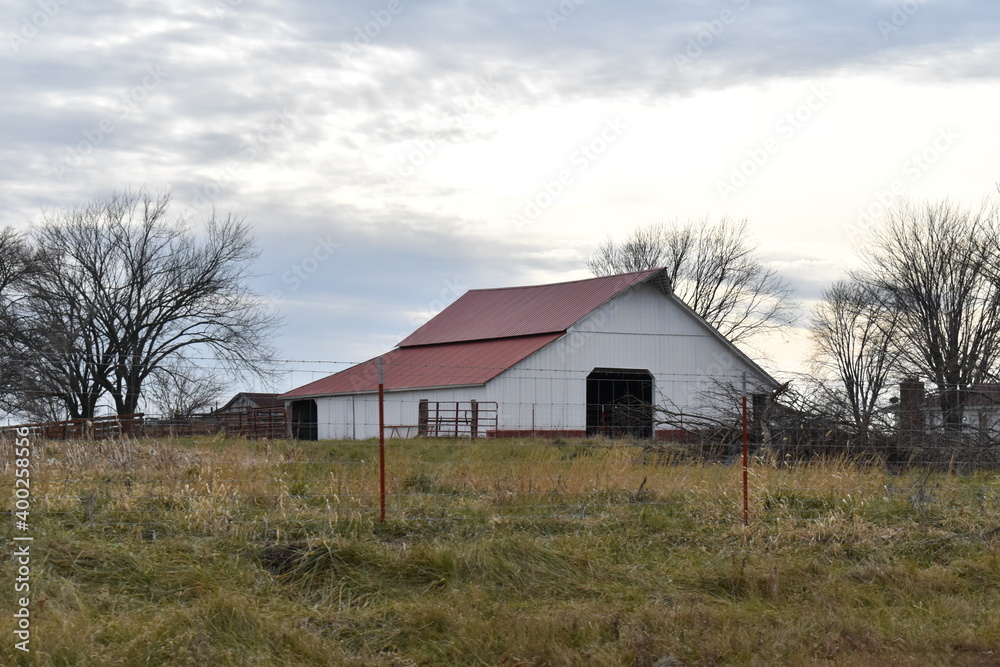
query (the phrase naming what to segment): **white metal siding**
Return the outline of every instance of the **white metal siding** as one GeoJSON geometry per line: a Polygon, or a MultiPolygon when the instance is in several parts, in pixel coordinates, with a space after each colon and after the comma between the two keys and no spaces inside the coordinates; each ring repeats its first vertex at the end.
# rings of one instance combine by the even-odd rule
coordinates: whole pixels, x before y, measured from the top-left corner
{"type": "MultiPolygon", "coordinates": [[[[317,398],[319,421],[318,438],[323,439],[369,439],[378,437],[378,409],[377,394],[357,394],[317,398]]],[[[423,398],[432,401],[457,401],[484,400],[484,387],[466,387],[425,390],[395,391],[385,393],[384,417],[386,426],[417,426],[419,402],[423,398]]]]}

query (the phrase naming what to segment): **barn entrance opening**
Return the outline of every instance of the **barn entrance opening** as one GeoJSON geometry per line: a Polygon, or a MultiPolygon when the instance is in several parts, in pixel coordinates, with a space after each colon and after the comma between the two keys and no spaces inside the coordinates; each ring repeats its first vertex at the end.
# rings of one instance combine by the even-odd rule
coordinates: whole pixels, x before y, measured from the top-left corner
{"type": "Polygon", "coordinates": [[[291,402],[291,420],[292,438],[302,440],[318,440],[318,413],[316,401],[311,399],[305,400],[299,400],[291,402]]]}
{"type": "Polygon", "coordinates": [[[595,368],[587,377],[586,395],[587,409],[586,431],[588,436],[601,435],[616,437],[651,438],[653,434],[653,377],[648,370],[629,369],[595,368]]]}

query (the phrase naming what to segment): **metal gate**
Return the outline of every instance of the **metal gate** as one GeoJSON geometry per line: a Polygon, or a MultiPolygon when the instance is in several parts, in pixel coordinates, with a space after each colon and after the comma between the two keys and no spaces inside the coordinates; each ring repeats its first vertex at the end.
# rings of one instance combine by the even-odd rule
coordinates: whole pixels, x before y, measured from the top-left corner
{"type": "Polygon", "coordinates": [[[418,437],[435,437],[474,438],[485,437],[498,429],[498,403],[472,400],[465,402],[431,401],[421,398],[418,410],[418,437]]]}

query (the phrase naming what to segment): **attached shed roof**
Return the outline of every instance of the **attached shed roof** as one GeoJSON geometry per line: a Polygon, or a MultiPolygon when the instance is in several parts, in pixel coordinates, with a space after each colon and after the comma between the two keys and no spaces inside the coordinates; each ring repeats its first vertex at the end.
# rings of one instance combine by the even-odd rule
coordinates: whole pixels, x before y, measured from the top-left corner
{"type": "MultiPolygon", "coordinates": [[[[383,355],[384,389],[391,390],[452,386],[481,385],[536,351],[560,337],[562,333],[490,340],[398,348],[383,355]]],[[[305,385],[284,394],[279,398],[287,399],[378,391],[377,357],[340,372],[305,385]]]]}
{"type": "Polygon", "coordinates": [[[669,280],[664,269],[653,269],[638,272],[553,284],[504,288],[470,290],[417,330],[399,343],[399,347],[492,339],[563,332],[595,309],[626,289],[651,279],[666,293],[670,293],[669,280]]]}

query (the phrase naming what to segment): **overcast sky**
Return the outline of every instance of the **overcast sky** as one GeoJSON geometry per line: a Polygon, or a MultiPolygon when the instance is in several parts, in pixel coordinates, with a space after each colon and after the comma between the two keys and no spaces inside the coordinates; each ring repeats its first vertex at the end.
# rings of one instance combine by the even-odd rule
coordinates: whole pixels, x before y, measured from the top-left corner
{"type": "MultiPolygon", "coordinates": [[[[288,2],[241,0],[164,3],[16,0],[5,2],[0,17],[3,104],[0,108],[0,225],[24,226],[42,213],[129,186],[173,193],[177,214],[202,221],[214,207],[242,215],[253,225],[262,248],[256,289],[274,300],[288,322],[278,343],[286,360],[361,360],[385,351],[467,289],[588,278],[583,261],[599,242],[655,221],[727,216],[747,219],[765,259],[791,282],[806,305],[852,261],[851,243],[890,197],[944,198],[976,206],[1000,182],[1000,3],[967,1],[673,2],[388,0],[371,2],[288,2]]],[[[806,349],[799,335],[771,344],[769,368],[796,370],[806,349]]],[[[299,371],[276,387],[285,390],[321,375],[299,371]]],[[[310,363],[294,367],[334,371],[342,366],[310,363]]]]}

